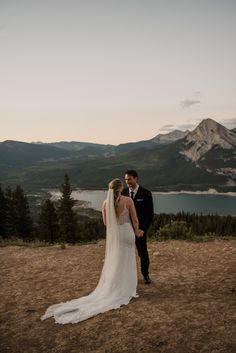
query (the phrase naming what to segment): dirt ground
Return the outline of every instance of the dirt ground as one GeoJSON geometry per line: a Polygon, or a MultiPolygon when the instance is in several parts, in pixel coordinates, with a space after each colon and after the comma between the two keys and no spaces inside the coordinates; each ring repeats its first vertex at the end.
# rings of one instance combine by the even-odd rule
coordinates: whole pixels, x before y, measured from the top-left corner
{"type": "Polygon", "coordinates": [[[90,293],[95,287],[99,278],[104,256],[104,241],[94,244],[79,246],[69,246],[63,250],[59,246],[34,248],[11,246],[0,248],[0,269],[1,273],[0,296],[0,353],[19,353],[85,353],[90,352],[103,353],[137,353],[141,352],[148,353],[154,352],[171,353],[230,353],[236,352],[236,240],[217,240],[205,243],[198,243],[172,240],[164,242],[149,242],[151,285],[144,285],[140,273],[139,258],[137,258],[139,278],[138,289],[139,297],[132,300],[129,304],[79,323],[62,325],[55,323],[53,317],[41,322],[40,317],[49,305],[77,298],[90,293]]]}

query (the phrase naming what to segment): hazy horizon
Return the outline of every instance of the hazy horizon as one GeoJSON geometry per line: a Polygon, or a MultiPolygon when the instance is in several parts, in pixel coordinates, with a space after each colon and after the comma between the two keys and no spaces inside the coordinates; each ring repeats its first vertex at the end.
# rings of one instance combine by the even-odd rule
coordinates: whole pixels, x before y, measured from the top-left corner
{"type": "MultiPolygon", "coordinates": [[[[46,141],[25,141],[21,140],[5,139],[7,140],[0,141],[0,143],[6,141],[15,141],[19,142],[34,143],[39,143],[37,144],[44,143],[48,143],[65,142],[74,142],[91,143],[99,143],[97,142],[88,141],[74,140],[57,140],[48,142],[46,141]]],[[[197,125],[190,129],[177,129],[180,131],[185,131],[187,130],[191,131],[195,129],[198,125],[197,123],[197,125]]],[[[121,144],[123,143],[138,142],[143,140],[138,140],[136,141],[126,141],[121,143],[121,144]]],[[[177,130],[175,129],[174,129],[170,131],[165,133],[159,133],[162,134],[167,134],[172,133],[170,132],[177,130]]],[[[120,144],[118,143],[108,143],[106,144],[118,145],[120,144]]],[[[156,135],[154,135],[147,139],[150,139],[158,135],[157,133],[156,135]]],[[[224,126],[223,123],[222,125],[224,126]]],[[[103,143],[105,144],[107,143],[103,143]]]]}
{"type": "Polygon", "coordinates": [[[51,0],[44,2],[33,0],[0,0],[0,116],[1,122],[0,141],[9,140],[28,142],[38,142],[76,141],[109,144],[117,144],[149,139],[160,133],[167,133],[175,129],[192,130],[202,119],[211,118],[230,129],[236,127],[236,0],[204,0],[178,0],[174,2],[167,0],[128,0],[124,1],[92,0],[51,0]]]}

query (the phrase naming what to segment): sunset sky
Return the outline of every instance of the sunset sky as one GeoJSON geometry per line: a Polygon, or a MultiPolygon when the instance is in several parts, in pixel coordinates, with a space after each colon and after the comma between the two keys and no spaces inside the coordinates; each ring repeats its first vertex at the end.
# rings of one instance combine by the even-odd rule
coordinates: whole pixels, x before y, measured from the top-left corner
{"type": "Polygon", "coordinates": [[[159,133],[165,133],[177,128],[182,130],[194,128],[202,119],[211,118],[230,128],[236,127],[236,0],[46,0],[0,0],[0,142],[9,139],[28,142],[37,141],[50,142],[71,140],[115,144],[152,138],[159,133]]]}

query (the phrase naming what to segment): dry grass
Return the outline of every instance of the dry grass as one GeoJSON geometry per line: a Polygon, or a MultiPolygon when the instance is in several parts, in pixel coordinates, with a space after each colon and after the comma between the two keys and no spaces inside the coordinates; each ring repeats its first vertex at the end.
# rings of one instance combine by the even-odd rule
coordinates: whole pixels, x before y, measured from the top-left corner
{"type": "Polygon", "coordinates": [[[79,246],[69,246],[63,250],[59,246],[35,248],[11,246],[0,248],[1,279],[0,294],[1,333],[0,348],[1,353],[48,353],[83,353],[87,352],[106,353],[137,352],[189,353],[193,352],[202,353],[232,353],[236,351],[236,340],[235,335],[236,321],[235,298],[236,294],[235,271],[236,240],[217,240],[206,243],[194,243],[174,240],[163,242],[149,242],[149,249],[151,261],[150,273],[153,283],[149,286],[145,286],[139,273],[138,293],[140,297],[132,300],[130,304],[97,316],[76,324],[59,325],[52,318],[41,322],[40,317],[49,305],[76,298],[87,294],[93,290],[99,278],[104,254],[104,241],[94,244],[79,246]]]}

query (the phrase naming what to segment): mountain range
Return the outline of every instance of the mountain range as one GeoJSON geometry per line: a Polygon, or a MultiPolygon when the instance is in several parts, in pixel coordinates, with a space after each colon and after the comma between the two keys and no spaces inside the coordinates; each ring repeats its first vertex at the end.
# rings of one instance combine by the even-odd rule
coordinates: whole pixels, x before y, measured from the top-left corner
{"type": "Polygon", "coordinates": [[[123,178],[123,174],[126,169],[136,169],[140,176],[140,183],[153,190],[165,191],[178,190],[205,190],[209,188],[214,188],[220,191],[236,191],[236,129],[231,130],[211,119],[205,119],[192,131],[184,131],[176,130],[166,134],[160,134],[148,140],[117,145],[70,141],[72,142],[63,141],[52,143],[35,142],[29,143],[7,140],[0,143],[0,182],[5,185],[22,184],[26,190],[39,190],[43,188],[58,188],[63,180],[64,173],[68,172],[71,182],[74,187],[93,189],[106,188],[109,180],[115,177],[123,178]]]}

